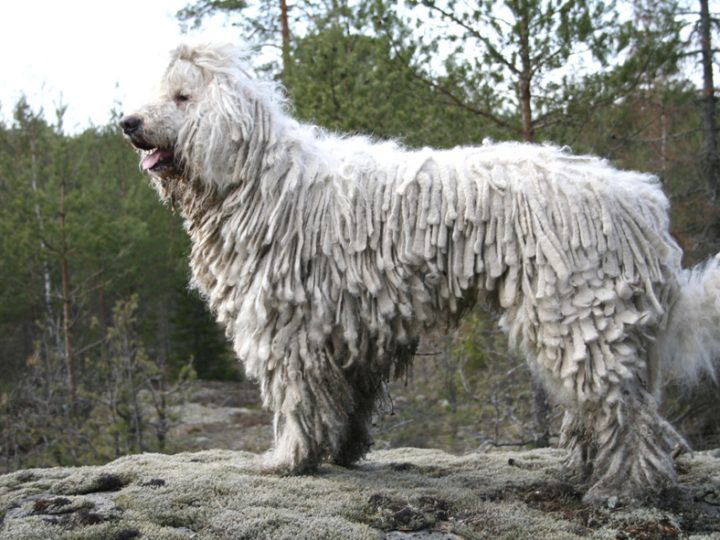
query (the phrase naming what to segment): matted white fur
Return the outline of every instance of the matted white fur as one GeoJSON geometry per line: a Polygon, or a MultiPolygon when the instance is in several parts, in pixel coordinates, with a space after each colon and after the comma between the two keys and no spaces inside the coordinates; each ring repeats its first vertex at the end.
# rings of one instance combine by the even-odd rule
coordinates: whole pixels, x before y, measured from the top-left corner
{"type": "Polygon", "coordinates": [[[561,442],[570,449],[568,472],[592,485],[585,498],[594,502],[610,495],[630,497],[652,494],[676,481],[670,450],[684,439],[656,412],[660,368],[689,379],[711,369],[720,348],[718,335],[720,271],[716,261],[691,272],[680,269],[680,250],[668,232],[668,202],[653,175],[621,171],[594,157],[574,156],[556,147],[507,143],[439,150],[408,150],[393,142],[337,136],[290,118],[274,85],[254,80],[244,72],[242,53],[231,47],[181,47],[174,51],[159,100],[120,121],[128,139],[149,152],[143,160],[161,197],[179,206],[192,242],[191,264],[194,285],[202,292],[251,376],[260,382],[264,404],[275,414],[275,446],[266,459],[267,467],[286,473],[313,469],[324,457],[347,466],[362,456],[370,446],[369,420],[387,379],[408,367],[418,337],[427,327],[452,322],[479,297],[494,299],[504,311],[503,323],[512,341],[567,410],[561,442]]]}

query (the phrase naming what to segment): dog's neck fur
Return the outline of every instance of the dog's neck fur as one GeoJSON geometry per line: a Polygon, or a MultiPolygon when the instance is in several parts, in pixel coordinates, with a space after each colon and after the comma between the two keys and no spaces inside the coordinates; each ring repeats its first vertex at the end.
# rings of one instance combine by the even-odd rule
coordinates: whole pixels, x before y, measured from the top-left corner
{"type": "MultiPolygon", "coordinates": [[[[270,223],[279,204],[295,205],[295,197],[284,197],[287,172],[283,175],[282,170],[290,168],[287,158],[277,159],[285,153],[276,147],[270,163],[263,156],[261,168],[251,163],[252,173],[244,167],[250,153],[249,147],[256,142],[251,140],[241,145],[237,152],[235,168],[249,174],[224,190],[216,187],[211,178],[202,178],[183,166],[181,174],[167,179],[152,178],[153,184],[161,199],[179,211],[191,241],[192,284],[205,298],[221,324],[225,326],[229,338],[234,331],[228,325],[237,314],[224,310],[227,298],[242,298],[252,285],[249,279],[275,241],[270,223]],[[225,283],[218,270],[231,264],[245,269],[238,272],[238,279],[231,283],[225,283]],[[271,189],[263,182],[272,178],[271,189]]],[[[287,248],[291,240],[282,244],[287,248]]]]}

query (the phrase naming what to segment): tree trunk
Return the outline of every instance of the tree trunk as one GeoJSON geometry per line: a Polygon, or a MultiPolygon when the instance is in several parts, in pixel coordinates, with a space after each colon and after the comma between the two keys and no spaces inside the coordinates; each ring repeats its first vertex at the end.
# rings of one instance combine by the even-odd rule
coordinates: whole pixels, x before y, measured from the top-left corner
{"type": "Polygon", "coordinates": [[[286,82],[287,75],[290,68],[290,37],[288,17],[288,8],[286,0],[280,0],[281,14],[281,20],[282,52],[282,62],[283,60],[282,72],[283,82],[286,82]]]}
{"type": "Polygon", "coordinates": [[[527,6],[524,6],[520,16],[520,44],[521,72],[519,75],[519,99],[521,111],[522,129],[522,136],[524,141],[529,142],[534,142],[534,130],[532,114],[531,92],[532,72],[532,63],[530,51],[529,32],[529,15],[527,6]]]}
{"type": "MultiPolygon", "coordinates": [[[[519,99],[521,111],[522,129],[522,137],[525,142],[534,142],[534,124],[532,114],[532,97],[531,93],[532,73],[532,65],[529,34],[529,14],[527,4],[522,4],[520,15],[520,48],[521,70],[519,77],[519,99]]],[[[549,446],[550,426],[550,408],[548,402],[548,397],[544,387],[535,375],[531,372],[532,378],[533,401],[532,412],[535,443],[537,447],[545,447],[549,446]]]]}
{"type": "Polygon", "coordinates": [[[67,383],[71,408],[76,402],[77,392],[77,388],[72,351],[71,340],[71,297],[70,276],[67,245],[65,231],[65,181],[62,180],[60,186],[60,207],[59,212],[61,243],[60,247],[63,313],[63,330],[64,340],[63,355],[66,366],[66,371],[67,383]]]}
{"type": "Polygon", "coordinates": [[[520,95],[522,119],[522,136],[524,141],[529,142],[534,142],[534,129],[532,120],[531,101],[530,86],[529,81],[523,79],[520,82],[520,95]]]}
{"type": "Polygon", "coordinates": [[[548,447],[550,443],[550,417],[551,409],[548,400],[547,394],[543,385],[533,373],[532,375],[533,402],[532,407],[532,415],[534,427],[534,442],[536,447],[541,448],[548,447]]]}
{"type": "Polygon", "coordinates": [[[169,429],[167,414],[167,410],[166,391],[164,387],[164,374],[161,378],[162,381],[160,391],[160,401],[157,407],[158,420],[157,422],[156,433],[158,445],[158,452],[164,452],[165,450],[167,437],[167,433],[169,429]]]}
{"type": "Polygon", "coordinates": [[[452,341],[452,336],[446,336],[442,341],[441,345],[442,357],[445,378],[445,382],[447,397],[450,407],[451,412],[457,412],[457,387],[455,383],[455,376],[457,372],[457,362],[453,360],[451,351],[452,341]]]}
{"type": "Polygon", "coordinates": [[[713,56],[711,38],[711,18],[708,4],[708,0],[700,0],[701,9],[700,16],[700,28],[703,75],[703,92],[702,96],[703,106],[703,118],[702,122],[703,134],[703,142],[702,169],[710,196],[713,201],[717,200],[719,192],[720,170],[720,159],[717,146],[717,126],[715,120],[715,102],[713,76],[713,56]]]}
{"type": "MultiPolygon", "coordinates": [[[[54,314],[52,296],[52,285],[45,241],[45,232],[44,221],[40,209],[39,203],[36,201],[34,205],[34,210],[41,237],[39,245],[42,256],[44,299],[47,321],[47,328],[51,335],[58,355],[62,356],[63,352],[63,348],[60,339],[59,325],[54,314]]],[[[39,190],[38,183],[38,175],[37,152],[35,140],[30,140],[31,158],[31,187],[34,194],[38,194],[39,190]]]]}

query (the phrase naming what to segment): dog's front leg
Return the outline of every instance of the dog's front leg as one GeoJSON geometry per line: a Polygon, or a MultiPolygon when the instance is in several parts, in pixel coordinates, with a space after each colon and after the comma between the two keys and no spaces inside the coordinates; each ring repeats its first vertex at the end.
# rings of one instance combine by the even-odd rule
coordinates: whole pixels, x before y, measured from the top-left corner
{"type": "Polygon", "coordinates": [[[328,355],[316,350],[312,358],[301,359],[297,357],[286,359],[262,378],[261,385],[265,405],[273,411],[275,438],[274,446],[263,458],[262,466],[265,470],[282,474],[300,474],[312,471],[324,458],[341,454],[354,406],[354,392],[341,367],[328,355]]]}

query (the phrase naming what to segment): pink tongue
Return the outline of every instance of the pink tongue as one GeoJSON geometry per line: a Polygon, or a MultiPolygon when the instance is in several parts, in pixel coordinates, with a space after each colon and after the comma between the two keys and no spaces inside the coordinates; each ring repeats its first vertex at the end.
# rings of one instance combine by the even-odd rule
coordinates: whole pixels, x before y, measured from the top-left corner
{"type": "Polygon", "coordinates": [[[167,150],[155,149],[144,157],[141,162],[141,170],[147,170],[153,168],[159,162],[167,157],[172,156],[172,152],[167,150]]]}

